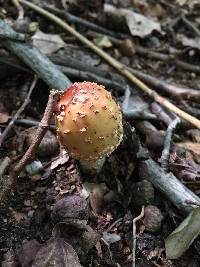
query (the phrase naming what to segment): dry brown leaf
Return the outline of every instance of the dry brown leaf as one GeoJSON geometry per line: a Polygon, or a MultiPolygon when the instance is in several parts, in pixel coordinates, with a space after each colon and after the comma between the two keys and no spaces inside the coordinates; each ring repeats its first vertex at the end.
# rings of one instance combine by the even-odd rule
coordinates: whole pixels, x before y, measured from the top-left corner
{"type": "Polygon", "coordinates": [[[56,34],[48,34],[44,33],[41,31],[37,31],[33,37],[33,42],[34,46],[36,46],[42,53],[46,54],[50,54],[55,52],[61,48],[65,47],[65,43],[64,42],[60,36],[56,34]]]}
{"type": "Polygon", "coordinates": [[[156,31],[161,32],[161,28],[160,23],[143,15],[127,9],[123,8],[115,8],[114,6],[107,4],[105,4],[104,7],[104,11],[112,16],[113,14],[113,16],[125,18],[126,22],[131,34],[134,36],[144,37],[150,34],[155,30],[156,31]]]}
{"type": "Polygon", "coordinates": [[[73,267],[81,267],[78,257],[75,251],[71,245],[66,242],[63,238],[55,238],[57,237],[50,239],[48,243],[39,250],[33,263],[32,267],[73,267]]]}

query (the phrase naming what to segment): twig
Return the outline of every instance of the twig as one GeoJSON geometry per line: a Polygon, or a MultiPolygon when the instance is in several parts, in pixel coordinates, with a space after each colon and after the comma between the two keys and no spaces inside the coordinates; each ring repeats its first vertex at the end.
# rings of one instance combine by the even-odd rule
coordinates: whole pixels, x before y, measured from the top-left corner
{"type": "Polygon", "coordinates": [[[132,256],[132,267],[135,267],[136,265],[136,222],[140,220],[144,215],[144,206],[142,206],[142,209],[140,215],[134,218],[133,221],[133,225],[132,229],[133,233],[133,241],[132,256]]]}
{"type": "Polygon", "coordinates": [[[111,56],[95,45],[90,41],[62,20],[49,12],[25,0],[18,0],[22,3],[28,7],[36,11],[42,15],[53,21],[68,32],[75,36],[75,37],[90,48],[115,68],[123,75],[130,80],[139,87],[142,91],[146,93],[155,101],[166,107],[166,108],[175,113],[183,119],[184,119],[192,124],[196,127],[200,129],[200,120],[199,120],[183,111],[166,99],[158,94],[140,80],[137,78],[126,68],[119,62],[113,58],[111,56]]]}
{"type": "Polygon", "coordinates": [[[84,19],[71,14],[65,10],[61,10],[49,5],[49,4],[44,3],[43,6],[45,9],[55,14],[56,15],[60,16],[70,22],[78,25],[82,25],[88,28],[89,29],[99,32],[104,34],[121,38],[127,38],[127,35],[126,35],[122,33],[114,32],[105,28],[101,26],[88,21],[84,19]]]}
{"type": "Polygon", "coordinates": [[[154,101],[151,105],[151,110],[158,118],[160,120],[166,124],[164,125],[167,125],[168,126],[173,120],[160,105],[155,102],[154,101]]]}
{"type": "Polygon", "coordinates": [[[157,120],[157,116],[151,113],[146,111],[143,109],[126,109],[128,110],[123,110],[123,114],[126,119],[141,120],[157,120]]]}
{"type": "Polygon", "coordinates": [[[0,137],[0,147],[1,147],[9,132],[12,127],[12,126],[14,123],[14,122],[20,115],[24,110],[26,106],[30,103],[30,97],[32,93],[33,89],[34,89],[38,79],[37,76],[35,76],[31,85],[28,93],[23,103],[11,120],[6,128],[0,137]]]}
{"type": "Polygon", "coordinates": [[[130,97],[131,93],[128,85],[127,85],[125,90],[124,99],[122,103],[122,110],[123,114],[126,119],[143,120],[154,120],[158,118],[153,114],[144,110],[145,109],[140,109],[136,108],[134,109],[130,109],[128,108],[129,102],[130,97]]]}
{"type": "Polygon", "coordinates": [[[131,68],[127,68],[129,71],[142,80],[148,84],[153,85],[151,86],[156,87],[157,90],[162,91],[163,94],[167,94],[174,98],[175,99],[188,99],[199,102],[198,101],[200,100],[200,90],[193,89],[189,88],[183,88],[176,85],[169,84],[164,81],[150,75],[137,70],[131,68]]]}
{"type": "MultiPolygon", "coordinates": [[[[40,123],[37,121],[35,121],[27,119],[18,119],[14,121],[15,126],[16,125],[29,127],[36,126],[38,127],[40,123]]],[[[49,125],[49,129],[52,130],[56,130],[56,126],[54,124],[50,124],[52,125],[49,125]]]]}
{"type": "Polygon", "coordinates": [[[153,185],[156,188],[168,199],[171,201],[174,206],[178,208],[178,210],[184,214],[188,214],[194,207],[193,205],[189,205],[185,203],[188,202],[193,203],[197,202],[200,203],[200,198],[189,189],[179,180],[170,172],[171,173],[166,173],[155,161],[150,158],[150,159],[146,160],[141,163],[140,170],[140,174],[141,178],[149,180],[153,185]]]}
{"type": "Polygon", "coordinates": [[[124,99],[122,103],[122,108],[123,112],[127,110],[128,109],[129,101],[131,93],[129,86],[127,84],[124,95],[124,99]]]}
{"type": "Polygon", "coordinates": [[[20,20],[18,19],[23,19],[24,17],[24,11],[22,6],[20,5],[18,0],[12,0],[13,5],[14,4],[18,11],[18,18],[16,19],[20,20]]]}
{"type": "Polygon", "coordinates": [[[170,154],[170,151],[172,143],[173,135],[175,130],[177,126],[181,121],[179,117],[176,117],[169,125],[166,131],[164,142],[164,148],[162,152],[161,159],[161,167],[166,171],[168,171],[168,167],[170,154]]]}
{"type": "MultiPolygon", "coordinates": [[[[66,75],[68,75],[74,78],[87,79],[93,79],[98,82],[101,82],[107,85],[106,80],[102,80],[102,77],[108,79],[108,86],[115,87],[114,81],[118,83],[117,87],[119,88],[120,84],[124,84],[124,79],[118,74],[111,75],[107,72],[103,71],[98,68],[85,63],[81,61],[65,55],[64,59],[58,56],[52,55],[48,58],[61,68],[65,66],[73,69],[63,69],[66,75]],[[84,71],[79,73],[77,70],[84,71]],[[96,76],[91,75],[94,73],[96,76]]],[[[169,95],[175,99],[189,99],[194,101],[199,102],[200,98],[200,90],[189,88],[180,87],[176,85],[169,84],[162,80],[158,78],[148,74],[146,74],[141,71],[137,70],[127,67],[127,69],[144,82],[152,86],[157,90],[165,94],[169,95]]],[[[20,65],[18,65],[16,59],[13,63],[10,58],[0,57],[0,62],[7,64],[22,70],[22,71],[31,72],[27,69],[26,69],[20,65]]]]}
{"type": "MultiPolygon", "coordinates": [[[[143,47],[138,45],[134,45],[135,51],[138,54],[145,57],[152,59],[156,59],[162,61],[166,63],[175,65],[185,70],[193,72],[200,74],[200,67],[197,65],[191,64],[184,61],[176,58],[176,55],[171,55],[158,52],[149,50],[149,49],[143,47]]],[[[111,36],[108,36],[111,42],[117,46],[120,46],[122,42],[122,41],[118,39],[111,36]]],[[[95,36],[100,36],[100,34],[94,32],[90,32],[86,34],[90,36],[88,37],[95,36]]]]}
{"type": "Polygon", "coordinates": [[[157,59],[162,61],[166,63],[174,64],[183,69],[200,74],[200,68],[198,65],[194,65],[183,61],[179,59],[176,59],[174,55],[173,56],[157,52],[151,51],[147,49],[140,46],[137,46],[135,49],[138,54],[142,55],[151,59],[157,59]]]}
{"type": "MultiPolygon", "coordinates": [[[[16,42],[10,40],[6,40],[1,42],[1,44],[11,51],[13,53],[18,57],[26,64],[42,79],[43,79],[50,88],[55,88],[58,90],[65,90],[71,85],[71,81],[53,64],[50,60],[35,47],[33,47],[29,44],[27,44],[16,42]]],[[[0,32],[13,35],[15,32],[12,28],[1,19],[0,20],[0,32]]]]}
{"type": "Polygon", "coordinates": [[[106,232],[110,232],[116,225],[121,223],[123,220],[123,218],[120,218],[118,219],[111,224],[106,231],[106,232]]]}
{"type": "Polygon", "coordinates": [[[123,85],[117,82],[110,79],[105,78],[93,73],[86,71],[79,70],[67,67],[59,66],[58,66],[63,73],[67,75],[67,76],[76,80],[79,79],[84,81],[86,80],[96,82],[102,84],[104,84],[107,88],[114,89],[117,91],[122,92],[124,91],[123,86],[123,85]]]}
{"type": "Polygon", "coordinates": [[[186,18],[185,14],[182,14],[181,17],[182,20],[189,29],[193,30],[196,35],[200,37],[200,32],[198,28],[191,22],[186,18]]]}
{"type": "MultiPolygon", "coordinates": [[[[183,99],[187,100],[187,99],[199,102],[200,100],[200,90],[190,88],[186,88],[171,84],[169,84],[164,81],[152,76],[148,74],[146,74],[141,71],[130,68],[124,65],[127,69],[137,77],[148,84],[151,85],[164,94],[165,94],[169,95],[175,99],[183,99]]],[[[55,56],[50,56],[50,59],[55,63],[59,65],[64,65],[71,68],[94,73],[98,75],[98,76],[102,76],[106,78],[107,72],[102,71],[95,67],[86,64],[76,59],[71,58],[67,56],[66,55],[65,59],[61,59],[55,56]]]]}
{"type": "Polygon", "coordinates": [[[52,90],[50,93],[48,101],[43,117],[39,126],[37,130],[35,138],[33,142],[17,165],[11,170],[8,182],[6,181],[1,185],[0,196],[0,203],[4,200],[10,190],[14,189],[15,186],[17,181],[18,176],[27,163],[33,158],[39,145],[43,138],[48,127],[50,123],[50,120],[52,116],[53,112],[53,105],[57,91],[52,90]]]}

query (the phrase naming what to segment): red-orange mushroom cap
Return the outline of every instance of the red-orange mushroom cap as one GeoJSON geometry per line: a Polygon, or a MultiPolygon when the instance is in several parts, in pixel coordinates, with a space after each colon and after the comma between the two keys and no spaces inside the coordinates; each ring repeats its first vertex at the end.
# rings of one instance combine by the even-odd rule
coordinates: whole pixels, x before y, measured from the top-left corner
{"type": "Polygon", "coordinates": [[[123,137],[122,115],[120,107],[114,100],[109,92],[101,85],[90,82],[82,82],[78,83],[74,83],[61,97],[57,105],[57,114],[55,115],[58,135],[62,144],[74,158],[82,160],[96,160],[109,155],[118,147],[123,137]]]}

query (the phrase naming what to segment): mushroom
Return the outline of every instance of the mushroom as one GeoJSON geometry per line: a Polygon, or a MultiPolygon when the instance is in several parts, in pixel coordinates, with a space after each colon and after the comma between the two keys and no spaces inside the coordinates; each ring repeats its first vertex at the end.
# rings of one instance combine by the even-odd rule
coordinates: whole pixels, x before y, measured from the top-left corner
{"type": "Polygon", "coordinates": [[[86,169],[100,171],[106,156],[109,156],[118,146],[122,140],[123,136],[122,115],[119,105],[114,100],[109,92],[101,85],[90,82],[78,82],[71,85],[71,86],[61,97],[57,104],[55,117],[56,119],[57,133],[62,145],[66,148],[70,155],[74,158],[80,160],[81,165],[86,169]]]}

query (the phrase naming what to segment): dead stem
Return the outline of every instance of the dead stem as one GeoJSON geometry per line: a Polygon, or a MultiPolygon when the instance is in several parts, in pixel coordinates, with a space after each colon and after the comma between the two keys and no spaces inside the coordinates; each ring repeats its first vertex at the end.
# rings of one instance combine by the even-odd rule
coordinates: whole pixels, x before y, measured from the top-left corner
{"type": "Polygon", "coordinates": [[[133,235],[133,241],[132,256],[132,267],[135,267],[136,265],[136,222],[140,220],[144,215],[144,206],[142,206],[142,209],[140,215],[134,218],[133,221],[133,225],[132,229],[133,235]]]}

